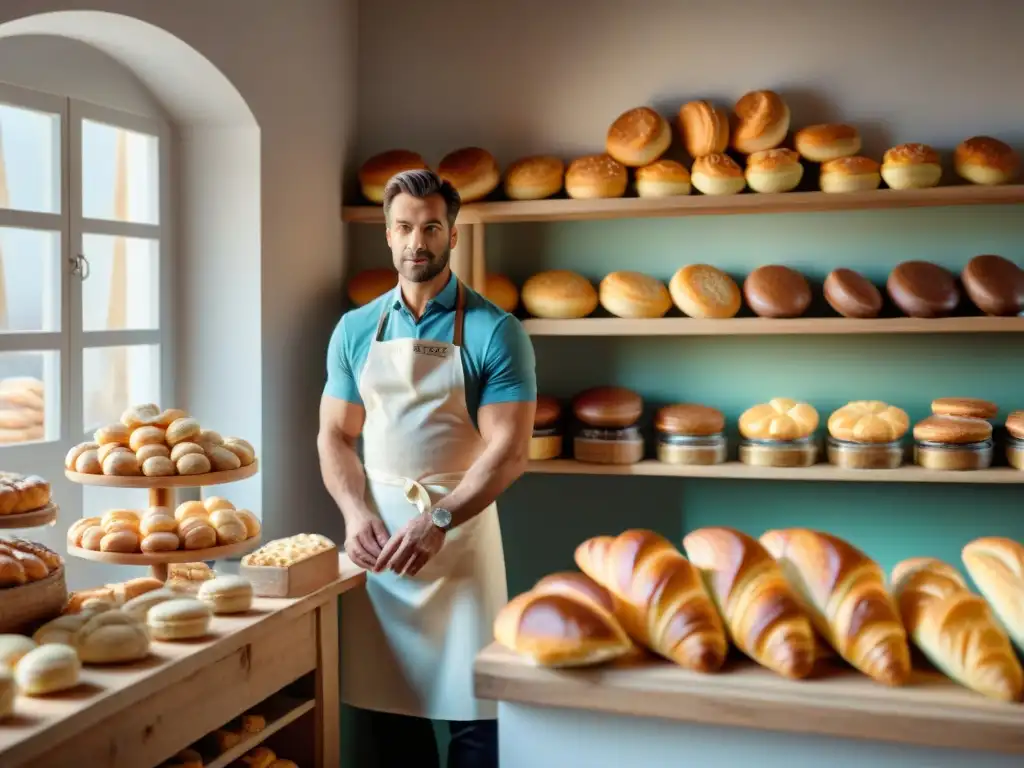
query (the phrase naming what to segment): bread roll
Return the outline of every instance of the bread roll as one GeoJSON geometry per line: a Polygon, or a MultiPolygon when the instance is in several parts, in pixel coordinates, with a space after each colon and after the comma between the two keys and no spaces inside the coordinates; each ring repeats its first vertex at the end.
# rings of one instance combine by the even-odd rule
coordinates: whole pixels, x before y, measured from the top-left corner
{"type": "Polygon", "coordinates": [[[648,107],[637,107],[621,114],[609,127],[606,138],[606,153],[624,166],[639,167],[651,164],[667,151],[671,144],[672,132],[668,121],[656,111],[648,107]]]}
{"type": "Polygon", "coordinates": [[[954,277],[944,268],[931,262],[914,260],[900,263],[892,271],[887,279],[886,288],[891,299],[902,312],[910,317],[931,318],[948,316],[956,310],[960,300],[960,293],[954,277]]]}
{"type": "Polygon", "coordinates": [[[190,550],[207,549],[217,546],[217,531],[206,519],[193,517],[179,522],[178,533],[182,548],[190,550]]]}
{"type": "Polygon", "coordinates": [[[818,124],[802,128],[794,134],[794,147],[800,155],[813,162],[820,163],[856,155],[861,150],[861,136],[855,127],[845,124],[818,124]]]}
{"type": "Polygon", "coordinates": [[[532,156],[517,160],[506,169],[504,183],[504,190],[507,197],[512,200],[537,200],[551,197],[562,191],[566,165],[560,158],[552,156],[532,156]]]}
{"type": "Polygon", "coordinates": [[[735,282],[728,274],[717,268],[706,264],[692,264],[680,268],[672,277],[669,284],[669,292],[674,303],[685,315],[695,318],[708,318],[721,319],[734,317],[738,312],[742,304],[741,292],[735,282]]]}
{"type": "Polygon", "coordinates": [[[997,415],[999,408],[996,403],[982,399],[961,397],[947,397],[934,399],[931,404],[931,409],[933,414],[976,418],[981,419],[992,419],[997,415]]]}
{"type": "Polygon", "coordinates": [[[46,644],[29,651],[19,662],[15,671],[15,679],[21,694],[31,696],[44,695],[66,690],[75,687],[78,683],[81,670],[81,663],[75,649],[67,645],[57,644],[46,644]]]}
{"type": "Polygon", "coordinates": [[[764,193],[779,193],[793,190],[798,186],[803,176],[804,169],[797,152],[784,148],[779,148],[753,152],[748,156],[745,174],[746,182],[752,191],[764,193]]]}
{"type": "Polygon", "coordinates": [[[568,196],[575,199],[619,198],[625,194],[628,183],[628,174],[626,167],[607,154],[583,156],[572,160],[567,169],[565,179],[565,189],[568,196]]]}
{"type": "Polygon", "coordinates": [[[120,611],[106,611],[89,619],[75,635],[75,647],[82,662],[89,664],[113,664],[134,661],[144,658],[148,655],[150,640],[146,627],[131,615],[120,611]]]}
{"type": "Polygon", "coordinates": [[[28,579],[23,566],[19,562],[12,554],[0,553],[0,587],[20,586],[26,583],[28,579]]]}
{"type": "Polygon", "coordinates": [[[527,312],[535,317],[559,319],[578,318],[586,317],[597,308],[599,300],[598,293],[591,282],[580,274],[566,270],[548,270],[531,276],[522,287],[521,298],[527,312]]]}
{"type": "Polygon", "coordinates": [[[640,418],[643,410],[643,400],[637,393],[623,387],[606,386],[591,388],[577,394],[572,401],[572,410],[577,419],[588,426],[600,428],[623,428],[634,425],[640,418]]]}
{"type": "Polygon", "coordinates": [[[870,280],[853,270],[845,268],[838,268],[829,273],[824,282],[823,291],[826,301],[836,312],[844,317],[869,319],[878,317],[883,307],[882,294],[870,280]]]}
{"type": "Polygon", "coordinates": [[[196,419],[190,417],[178,418],[166,428],[165,436],[166,442],[172,449],[180,443],[194,441],[199,435],[202,430],[200,424],[196,419]]]}
{"type": "Polygon", "coordinates": [[[215,528],[217,535],[217,546],[224,546],[241,542],[245,540],[247,536],[246,526],[233,510],[218,510],[210,515],[210,523],[215,528]]]}
{"type": "Polygon", "coordinates": [[[0,634],[0,672],[11,673],[24,655],[38,646],[31,638],[18,634],[0,634]]]}
{"type": "Polygon", "coordinates": [[[140,551],[140,537],[138,533],[128,530],[115,530],[104,535],[100,542],[100,551],[107,552],[128,553],[132,553],[140,551]]]}
{"type": "Polygon", "coordinates": [[[234,453],[239,457],[242,466],[249,466],[255,462],[255,449],[249,442],[243,439],[235,437],[225,437],[223,446],[234,453]]]}
{"type": "Polygon", "coordinates": [[[149,458],[169,458],[170,454],[170,449],[164,444],[146,444],[136,451],[136,458],[142,467],[149,458]]]}
{"type": "Polygon", "coordinates": [[[186,441],[177,444],[170,450],[170,457],[173,462],[177,463],[184,456],[190,454],[199,454],[205,456],[205,452],[203,448],[196,443],[190,441],[186,441]]]}
{"type": "Polygon", "coordinates": [[[1024,411],[1018,410],[1008,414],[1005,424],[1005,429],[1010,436],[1020,440],[1024,440],[1024,411]]]}
{"type": "Polygon", "coordinates": [[[100,446],[107,444],[114,444],[127,446],[129,442],[131,431],[128,427],[119,423],[115,423],[99,429],[94,433],[94,441],[100,446]]]}
{"type": "Polygon", "coordinates": [[[429,167],[420,155],[412,151],[401,149],[394,149],[374,155],[365,161],[359,169],[358,176],[361,192],[366,199],[373,203],[382,204],[384,199],[384,192],[387,182],[395,175],[406,170],[428,170],[429,167]]]}
{"type": "Polygon", "coordinates": [[[354,306],[362,306],[369,303],[380,296],[395,288],[397,281],[396,272],[391,268],[377,268],[363,270],[355,274],[348,280],[347,289],[347,296],[354,306]]]}
{"type": "Polygon", "coordinates": [[[812,298],[810,287],[802,274],[788,267],[780,265],[768,265],[759,267],[749,274],[743,283],[743,293],[748,305],[754,313],[761,317],[776,318],[792,318],[802,316],[809,306],[812,298]]]}
{"type": "Polygon", "coordinates": [[[98,443],[91,441],[87,441],[78,444],[68,451],[65,458],[65,468],[76,472],[75,468],[78,458],[89,450],[96,451],[99,447],[98,443]]]}
{"type": "Polygon", "coordinates": [[[206,449],[206,455],[209,460],[211,467],[211,471],[218,472],[235,470],[240,468],[241,464],[239,457],[234,453],[221,445],[214,445],[206,449]]]}
{"type": "Polygon", "coordinates": [[[638,197],[646,198],[657,198],[686,195],[690,194],[691,183],[690,174],[684,165],[676,161],[668,159],[661,159],[649,165],[638,168],[635,174],[635,184],[638,197]]]}
{"type": "Polygon", "coordinates": [[[909,428],[909,417],[904,410],[880,401],[871,401],[864,400],[851,402],[834,411],[828,419],[827,426],[830,435],[837,440],[858,443],[889,443],[901,439],[909,428]]]}
{"type": "Polygon", "coordinates": [[[244,509],[235,510],[236,515],[242,522],[246,529],[246,539],[252,538],[260,534],[261,528],[261,524],[254,514],[250,510],[244,509]]]}
{"type": "Polygon", "coordinates": [[[879,163],[872,159],[861,156],[851,156],[828,161],[821,165],[819,177],[819,186],[822,191],[828,193],[844,193],[875,190],[880,186],[881,180],[879,169],[879,163]]]}
{"type": "Polygon", "coordinates": [[[1019,542],[1003,537],[981,537],[970,542],[962,549],[962,558],[969,575],[994,612],[1020,652],[1024,654],[1024,602],[1020,599],[1024,591],[1024,547],[1019,542]]]}
{"type": "Polygon", "coordinates": [[[101,465],[106,461],[107,457],[113,453],[121,452],[122,453],[133,453],[131,448],[115,443],[108,443],[101,446],[97,449],[97,455],[99,462],[101,465]]]}
{"type": "Polygon", "coordinates": [[[706,195],[726,195],[737,194],[743,190],[746,185],[746,181],[743,170],[732,158],[725,154],[712,154],[695,159],[691,171],[691,180],[693,185],[697,190],[706,195]]]}
{"type": "Polygon", "coordinates": [[[787,398],[773,398],[769,402],[751,407],[740,416],[738,424],[739,431],[744,438],[753,440],[791,441],[806,438],[813,434],[819,423],[819,416],[814,406],[787,398]]]}
{"type": "Polygon", "coordinates": [[[998,139],[986,136],[977,136],[968,139],[959,144],[954,153],[954,167],[957,174],[962,178],[972,183],[982,185],[997,185],[1010,183],[1016,179],[1020,168],[1020,158],[1017,152],[1004,142],[998,139]]]}
{"type": "Polygon", "coordinates": [[[738,100],[734,108],[734,118],[731,134],[731,144],[736,151],[746,154],[778,147],[785,140],[790,124],[790,109],[778,94],[770,90],[760,90],[747,93],[738,100]]]}
{"type": "Polygon", "coordinates": [[[947,415],[931,415],[915,424],[913,434],[915,440],[928,443],[965,444],[981,442],[990,439],[992,434],[992,424],[984,419],[947,415]]]}
{"type": "Polygon", "coordinates": [[[102,465],[98,456],[98,450],[87,449],[80,454],[76,459],[74,468],[76,472],[86,474],[102,474],[102,465]]]}
{"type": "Polygon", "coordinates": [[[899,190],[937,187],[942,177],[942,167],[938,153],[929,145],[918,143],[905,143],[889,149],[884,153],[880,171],[881,176],[890,188],[899,190]]]}
{"type": "Polygon", "coordinates": [[[172,531],[161,531],[148,534],[141,539],[139,547],[143,553],[148,553],[174,551],[178,550],[181,546],[181,542],[177,534],[172,531]]]}
{"type": "Polygon", "coordinates": [[[724,415],[718,409],[698,404],[684,404],[667,405],[659,409],[655,416],[655,429],[660,433],[672,435],[681,435],[695,437],[702,437],[716,435],[722,433],[725,427],[724,415]]]}
{"type": "Polygon", "coordinates": [[[165,443],[165,429],[154,426],[142,426],[133,430],[129,439],[129,446],[133,452],[136,452],[145,445],[154,444],[161,445],[165,443]]]}
{"type": "Polygon", "coordinates": [[[980,255],[972,258],[964,268],[961,274],[961,282],[968,296],[978,309],[988,315],[997,316],[1014,316],[1024,311],[1024,270],[1012,261],[996,255],[980,255]]]}
{"type": "Polygon", "coordinates": [[[76,520],[69,528],[66,536],[67,544],[70,546],[80,547],[83,533],[90,527],[99,525],[102,519],[98,517],[89,517],[76,520]]]}
{"type": "Polygon", "coordinates": [[[155,404],[149,403],[130,406],[122,415],[120,421],[123,425],[134,431],[141,427],[157,425],[160,413],[160,408],[155,404]]]}
{"type": "Polygon", "coordinates": [[[1024,691],[1024,673],[1005,632],[996,620],[984,599],[970,592],[963,578],[955,568],[933,558],[914,558],[897,564],[892,573],[892,592],[905,627],[914,643],[935,666],[953,680],[986,696],[1003,701],[1019,701],[1024,691]]]}
{"type": "Polygon", "coordinates": [[[176,468],[179,475],[192,475],[209,473],[212,469],[211,461],[203,454],[191,453],[180,458],[176,463],[176,468]]]}
{"type": "Polygon", "coordinates": [[[203,502],[192,500],[180,503],[174,511],[174,517],[179,523],[191,517],[197,517],[205,520],[209,518],[209,511],[203,502]]]}
{"type": "Polygon", "coordinates": [[[80,546],[91,551],[100,551],[103,537],[106,535],[102,528],[98,525],[93,525],[85,528],[82,533],[80,546]]]}
{"type": "Polygon", "coordinates": [[[160,413],[155,425],[164,428],[165,430],[175,421],[182,418],[185,418],[189,415],[183,409],[169,408],[171,409],[166,409],[160,413]]]}
{"type": "Polygon", "coordinates": [[[202,505],[209,514],[219,510],[235,510],[235,505],[226,498],[219,496],[209,496],[202,501],[202,505]]]}
{"type": "Polygon", "coordinates": [[[515,313],[519,303],[519,292],[516,286],[507,276],[488,272],[486,276],[486,281],[484,291],[484,297],[504,311],[510,313],[515,313]]]}
{"type": "Polygon", "coordinates": [[[678,126],[683,143],[690,157],[695,159],[709,155],[724,153],[728,147],[729,133],[729,118],[725,110],[705,100],[697,100],[686,103],[680,108],[678,116],[678,126]]]}
{"type": "Polygon", "coordinates": [[[229,614],[244,613],[252,607],[253,593],[253,586],[249,580],[243,577],[234,575],[226,575],[202,582],[196,598],[209,605],[214,614],[229,614]]]}
{"type": "Polygon", "coordinates": [[[172,476],[177,473],[176,466],[169,457],[159,456],[151,456],[142,463],[141,470],[143,475],[150,477],[172,476]]]}
{"type": "Polygon", "coordinates": [[[160,603],[150,608],[147,614],[147,623],[155,639],[170,641],[203,637],[208,633],[211,616],[210,608],[199,600],[190,598],[181,598],[160,603]]]}
{"type": "Polygon", "coordinates": [[[104,475],[119,476],[136,476],[141,475],[141,468],[134,453],[130,451],[124,451],[122,452],[111,452],[103,461],[102,467],[104,475]]]}
{"type": "Polygon", "coordinates": [[[653,318],[662,317],[671,308],[672,304],[668,289],[662,281],[638,272],[628,271],[618,271],[608,274],[599,285],[599,300],[602,306],[613,315],[624,318],[653,318]]]}
{"type": "Polygon", "coordinates": [[[466,147],[452,152],[444,156],[438,166],[438,176],[451,183],[459,193],[462,204],[481,200],[491,194],[501,182],[501,175],[497,161],[491,153],[479,147],[466,147]]]}

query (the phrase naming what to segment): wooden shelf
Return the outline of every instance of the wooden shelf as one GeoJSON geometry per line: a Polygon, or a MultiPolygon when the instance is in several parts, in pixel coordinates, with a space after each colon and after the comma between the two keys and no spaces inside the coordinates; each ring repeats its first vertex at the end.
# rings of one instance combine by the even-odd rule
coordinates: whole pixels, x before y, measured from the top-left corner
{"type": "Polygon", "coordinates": [[[589,318],[564,320],[530,318],[523,320],[522,325],[531,336],[670,336],[811,335],[876,334],[1024,333],[1024,317],[996,317],[980,316],[925,319],[904,317],[869,319],[856,319],[839,317],[779,319],[765,318],[697,319],[685,317],[674,317],[651,319],[589,318]]]}
{"type": "Polygon", "coordinates": [[[554,459],[529,462],[527,471],[531,473],[616,476],[651,476],[730,479],[851,482],[886,482],[984,484],[1024,484],[1024,472],[1008,467],[999,467],[982,470],[964,471],[950,471],[928,470],[915,465],[905,465],[895,469],[878,469],[850,470],[823,463],[804,468],[780,468],[751,466],[735,461],[709,466],[693,466],[668,464],[652,459],[629,465],[610,465],[585,463],[570,459],[554,459]]]}
{"type": "Polygon", "coordinates": [[[41,527],[55,522],[59,511],[58,505],[52,503],[40,508],[22,513],[14,514],[0,515],[0,529],[11,529],[41,527]]]}
{"type": "Polygon", "coordinates": [[[136,476],[122,476],[82,473],[66,470],[65,474],[68,479],[78,484],[107,487],[141,489],[176,488],[190,488],[232,483],[251,477],[257,473],[259,464],[258,459],[251,464],[231,470],[192,475],[179,475],[158,477],[136,476]]]}
{"type": "Polygon", "coordinates": [[[917,671],[907,686],[889,689],[852,670],[824,667],[811,679],[792,682],[749,662],[735,662],[717,674],[692,673],[666,661],[651,661],[575,670],[556,670],[539,667],[494,643],[478,655],[475,664],[475,693],[479,698],[541,706],[567,708],[705,724],[876,740],[930,746],[1002,752],[1024,753],[1024,704],[996,702],[955,684],[939,674],[917,671]]]}
{"type": "MultiPolygon", "coordinates": [[[[795,192],[772,194],[745,193],[728,196],[707,196],[698,194],[665,198],[620,198],[591,200],[553,199],[534,201],[503,201],[472,203],[461,207],[459,224],[573,221],[634,218],[845,211],[951,206],[1017,204],[1024,203],[1024,185],[985,186],[958,185],[919,190],[899,190],[883,189],[853,193],[795,192]]],[[[344,222],[376,224],[383,223],[383,209],[376,205],[343,206],[342,217],[344,222]]]]}
{"type": "Polygon", "coordinates": [[[266,727],[260,732],[248,735],[237,745],[204,764],[204,768],[228,768],[238,759],[276,733],[308,712],[314,709],[316,701],[312,699],[303,701],[288,699],[282,696],[269,701],[266,712],[262,712],[260,707],[256,707],[251,711],[264,715],[266,719],[266,727]]]}

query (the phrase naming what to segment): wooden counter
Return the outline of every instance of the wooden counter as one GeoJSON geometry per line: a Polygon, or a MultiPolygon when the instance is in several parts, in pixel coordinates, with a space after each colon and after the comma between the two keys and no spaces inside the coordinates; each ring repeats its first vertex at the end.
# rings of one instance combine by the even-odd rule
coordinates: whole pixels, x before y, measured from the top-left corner
{"type": "MultiPolygon", "coordinates": [[[[862,740],[854,743],[861,765],[938,766],[958,764],[925,757],[919,748],[947,748],[952,759],[963,761],[968,754],[972,767],[1024,764],[1024,704],[1005,704],[987,699],[930,672],[917,672],[911,684],[901,688],[886,688],[851,670],[827,669],[810,681],[788,681],[756,665],[740,662],[715,675],[694,674],[668,662],[652,661],[614,667],[559,671],[536,667],[500,646],[491,645],[478,656],[474,670],[478,697],[500,701],[501,743],[514,753],[502,752],[502,767],[524,765],[537,757],[514,754],[520,745],[529,744],[532,734],[506,731],[522,712],[513,705],[573,710],[579,715],[602,713],[605,726],[595,730],[595,739],[608,728],[620,742],[629,741],[630,727],[622,718],[657,718],[662,732],[669,731],[666,721],[675,721],[689,733],[700,731],[733,734],[717,737],[721,751],[743,740],[742,730],[774,731],[773,736],[748,732],[745,736],[752,744],[765,739],[765,750],[785,734],[800,734],[788,739],[791,765],[801,765],[798,745],[802,737],[862,740]],[[914,749],[902,748],[901,754],[917,756],[904,762],[886,762],[886,757],[869,757],[868,742],[882,743],[880,753],[892,753],[892,745],[914,745],[914,749]],[[609,724],[607,716],[614,716],[615,726],[609,724]]],[[[559,719],[547,708],[540,720],[554,728],[559,719]]],[[[693,765],[734,765],[718,752],[719,763],[694,760],[693,765]]],[[[829,767],[842,766],[841,749],[835,746],[829,767]]],[[[583,729],[573,737],[578,743],[584,740],[583,729]]],[[[590,745],[596,753],[606,750],[600,745],[590,745]]]]}
{"type": "Polygon", "coordinates": [[[153,642],[149,660],[131,665],[112,667],[84,666],[81,686],[71,691],[46,697],[18,696],[14,717],[0,724],[0,764],[5,768],[63,768],[150,768],[309,673],[316,673],[316,696],[278,718],[296,717],[312,710],[316,720],[315,765],[336,768],[340,762],[338,676],[338,595],[363,584],[365,573],[341,555],[341,578],[309,595],[293,599],[256,598],[251,612],[236,617],[215,616],[209,639],[191,642],[153,642]]]}

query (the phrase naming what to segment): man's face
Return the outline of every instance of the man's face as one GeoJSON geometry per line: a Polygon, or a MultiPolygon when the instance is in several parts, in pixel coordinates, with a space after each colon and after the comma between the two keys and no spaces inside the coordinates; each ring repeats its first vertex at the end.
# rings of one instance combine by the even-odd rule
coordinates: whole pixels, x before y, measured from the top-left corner
{"type": "Polygon", "coordinates": [[[413,282],[427,282],[441,273],[449,263],[451,250],[457,241],[457,229],[448,227],[446,205],[440,194],[421,199],[402,193],[395,197],[390,208],[389,225],[386,231],[387,241],[392,250],[394,266],[401,276],[413,282]]]}

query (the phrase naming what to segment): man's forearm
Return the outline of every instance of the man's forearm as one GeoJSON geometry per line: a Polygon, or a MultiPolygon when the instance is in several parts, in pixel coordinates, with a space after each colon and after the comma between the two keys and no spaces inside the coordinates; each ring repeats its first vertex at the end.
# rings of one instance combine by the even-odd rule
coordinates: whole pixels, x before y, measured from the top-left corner
{"type": "Polygon", "coordinates": [[[527,450],[525,446],[491,445],[479,456],[452,492],[433,506],[449,510],[452,516],[451,529],[455,528],[472,519],[487,508],[514,482],[523,474],[527,465],[527,450]]]}
{"type": "Polygon", "coordinates": [[[371,514],[365,499],[366,478],[363,466],[353,445],[341,435],[322,435],[318,440],[318,447],[322,476],[325,486],[348,523],[353,516],[371,514]]]}

